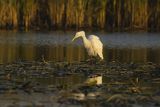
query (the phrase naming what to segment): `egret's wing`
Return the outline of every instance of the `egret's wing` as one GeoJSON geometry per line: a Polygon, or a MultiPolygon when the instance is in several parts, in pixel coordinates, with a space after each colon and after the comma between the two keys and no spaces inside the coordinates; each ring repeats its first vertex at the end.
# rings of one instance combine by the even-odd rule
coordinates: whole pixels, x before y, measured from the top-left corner
{"type": "Polygon", "coordinates": [[[93,50],[94,50],[96,56],[98,54],[102,60],[103,58],[103,45],[99,38],[100,37],[98,37],[94,35],[90,35],[88,39],[91,43],[92,45],[93,50]]]}

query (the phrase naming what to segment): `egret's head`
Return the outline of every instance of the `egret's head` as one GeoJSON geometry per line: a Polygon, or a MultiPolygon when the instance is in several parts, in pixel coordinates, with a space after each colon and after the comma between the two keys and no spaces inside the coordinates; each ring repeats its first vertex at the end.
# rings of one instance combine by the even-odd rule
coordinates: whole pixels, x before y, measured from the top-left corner
{"type": "Polygon", "coordinates": [[[85,32],[83,31],[79,31],[79,33],[78,31],[72,40],[73,41],[77,38],[84,36],[85,36],[85,32]]]}

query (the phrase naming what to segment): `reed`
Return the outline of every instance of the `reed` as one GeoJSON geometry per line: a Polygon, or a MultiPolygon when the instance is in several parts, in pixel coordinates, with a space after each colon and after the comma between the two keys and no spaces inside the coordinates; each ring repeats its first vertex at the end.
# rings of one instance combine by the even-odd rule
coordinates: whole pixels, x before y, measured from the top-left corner
{"type": "Polygon", "coordinates": [[[86,28],[90,29],[91,28],[101,29],[109,31],[132,31],[136,30],[153,31],[160,31],[160,1],[156,0],[152,1],[153,0],[0,0],[0,29],[21,29],[25,30],[34,29],[61,29],[78,28],[76,29],[86,28]]]}
{"type": "Polygon", "coordinates": [[[36,4],[35,0],[25,0],[25,2],[22,7],[22,8],[24,12],[22,13],[23,19],[23,24],[22,24],[25,28],[27,31],[30,27],[31,29],[34,25],[34,21],[36,21],[35,17],[36,19],[36,14],[38,7],[37,2],[36,4]]]}
{"type": "Polygon", "coordinates": [[[9,29],[13,27],[17,27],[18,23],[17,16],[18,15],[17,10],[16,1],[14,0],[9,0],[3,1],[5,0],[0,0],[0,28],[4,28],[9,29]]]}

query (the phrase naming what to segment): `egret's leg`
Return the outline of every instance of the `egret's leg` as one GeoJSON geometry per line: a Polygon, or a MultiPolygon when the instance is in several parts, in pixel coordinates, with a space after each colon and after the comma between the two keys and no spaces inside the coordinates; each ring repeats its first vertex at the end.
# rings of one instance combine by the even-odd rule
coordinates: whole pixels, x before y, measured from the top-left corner
{"type": "Polygon", "coordinates": [[[86,61],[87,63],[92,64],[93,62],[93,58],[94,57],[90,56],[89,57],[86,61]]]}
{"type": "Polygon", "coordinates": [[[88,56],[90,57],[85,61],[90,62],[92,60],[92,56],[88,56]]]}
{"type": "Polygon", "coordinates": [[[90,60],[90,58],[88,58],[87,57],[86,62],[89,62],[90,60]]]}
{"type": "Polygon", "coordinates": [[[92,56],[90,62],[91,65],[95,65],[98,60],[97,59],[95,56],[92,56]]]}

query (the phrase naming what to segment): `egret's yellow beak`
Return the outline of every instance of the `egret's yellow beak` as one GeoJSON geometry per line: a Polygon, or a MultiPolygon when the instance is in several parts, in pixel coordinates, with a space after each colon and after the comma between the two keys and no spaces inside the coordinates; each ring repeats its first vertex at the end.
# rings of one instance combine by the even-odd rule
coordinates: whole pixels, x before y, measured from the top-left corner
{"type": "Polygon", "coordinates": [[[75,36],[72,40],[72,43],[76,38],[75,36]]]}

